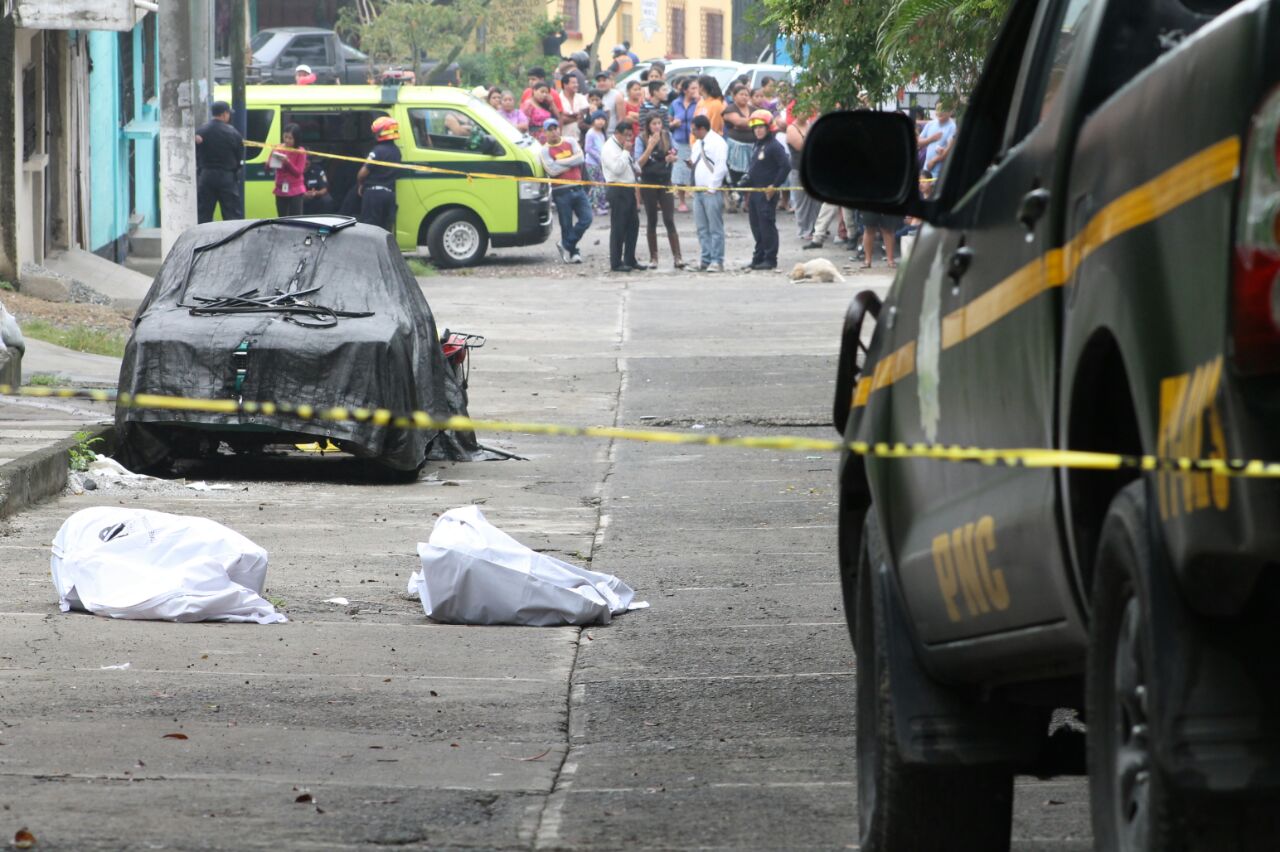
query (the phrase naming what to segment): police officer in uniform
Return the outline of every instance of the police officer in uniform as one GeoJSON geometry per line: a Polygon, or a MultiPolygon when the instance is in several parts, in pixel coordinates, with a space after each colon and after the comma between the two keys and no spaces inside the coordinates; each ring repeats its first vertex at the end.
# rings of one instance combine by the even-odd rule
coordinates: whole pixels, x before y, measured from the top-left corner
{"type": "Polygon", "coordinates": [[[198,130],[195,139],[197,146],[197,194],[198,222],[203,223],[212,221],[215,207],[220,205],[223,220],[244,219],[244,213],[240,172],[244,148],[242,135],[231,125],[231,108],[225,101],[217,101],[212,104],[211,111],[212,119],[198,130]]]}
{"type": "Polygon", "coordinates": [[[400,170],[393,165],[401,162],[401,153],[394,140],[399,139],[398,124],[395,119],[386,116],[375,119],[370,127],[377,141],[357,175],[357,185],[361,200],[358,222],[377,225],[392,233],[395,233],[396,203],[395,186],[400,170]]]}
{"type": "Polygon", "coordinates": [[[751,165],[742,185],[764,189],[766,191],[749,193],[748,203],[749,223],[755,242],[752,260],[744,269],[757,270],[776,270],[779,245],[779,235],[776,222],[775,188],[785,185],[790,172],[790,157],[786,149],[773,133],[773,115],[767,110],[760,109],[751,113],[747,124],[752,130],[756,140],[753,150],[751,165]]]}
{"type": "Polygon", "coordinates": [[[331,195],[323,160],[315,157],[309,157],[304,177],[305,183],[305,188],[303,207],[304,214],[310,215],[334,213],[336,207],[335,199],[331,195]]]}

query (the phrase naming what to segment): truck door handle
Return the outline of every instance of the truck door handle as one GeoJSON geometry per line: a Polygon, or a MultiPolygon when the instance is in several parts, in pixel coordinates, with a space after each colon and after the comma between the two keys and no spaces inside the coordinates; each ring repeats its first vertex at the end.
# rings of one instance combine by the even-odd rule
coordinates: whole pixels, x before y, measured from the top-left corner
{"type": "Polygon", "coordinates": [[[1037,188],[1027,193],[1022,200],[1018,212],[1018,219],[1029,231],[1033,229],[1035,224],[1042,216],[1046,212],[1050,198],[1050,192],[1044,188],[1037,188]]]}
{"type": "Polygon", "coordinates": [[[948,263],[947,274],[953,281],[958,284],[959,280],[965,273],[968,269],[973,259],[973,250],[966,246],[960,246],[951,255],[948,263]]]}

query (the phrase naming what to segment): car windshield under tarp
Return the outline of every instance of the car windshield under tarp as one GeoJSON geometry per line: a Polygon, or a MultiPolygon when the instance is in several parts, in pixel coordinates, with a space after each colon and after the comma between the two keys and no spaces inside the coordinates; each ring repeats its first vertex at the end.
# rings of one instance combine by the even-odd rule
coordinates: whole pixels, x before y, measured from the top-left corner
{"type": "Polygon", "coordinates": [[[381,305],[407,299],[401,278],[391,269],[386,248],[371,240],[343,240],[340,248],[336,247],[339,232],[354,223],[347,217],[328,216],[256,221],[193,252],[186,278],[174,280],[175,287],[160,294],[158,301],[171,301],[192,310],[193,316],[220,305],[224,314],[237,305],[247,310],[257,304],[257,312],[269,312],[272,304],[287,318],[291,313],[287,306],[303,304],[331,311],[337,319],[343,314],[371,315],[381,305]]]}

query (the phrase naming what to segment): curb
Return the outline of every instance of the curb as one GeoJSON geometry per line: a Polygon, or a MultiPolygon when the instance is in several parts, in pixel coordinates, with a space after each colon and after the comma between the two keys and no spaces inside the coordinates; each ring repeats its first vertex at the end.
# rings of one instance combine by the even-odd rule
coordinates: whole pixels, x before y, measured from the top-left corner
{"type": "MultiPolygon", "coordinates": [[[[69,437],[0,467],[0,519],[7,518],[27,508],[56,495],[65,487],[69,472],[69,450],[80,442],[76,437],[69,437]]],[[[101,437],[108,448],[114,444],[115,430],[114,424],[83,429],[91,437],[101,437]]]]}

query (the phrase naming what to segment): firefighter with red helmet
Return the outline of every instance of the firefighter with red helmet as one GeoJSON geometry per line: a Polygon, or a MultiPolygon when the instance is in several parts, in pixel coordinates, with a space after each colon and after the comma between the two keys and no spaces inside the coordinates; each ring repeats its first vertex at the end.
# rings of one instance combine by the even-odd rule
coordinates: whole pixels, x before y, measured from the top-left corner
{"type": "Polygon", "coordinates": [[[394,118],[383,116],[374,120],[371,129],[377,141],[357,175],[357,189],[361,198],[359,222],[379,226],[395,234],[396,204],[396,183],[400,170],[397,166],[403,160],[396,141],[399,137],[398,123],[394,118]]]}
{"type": "Polygon", "coordinates": [[[774,117],[768,110],[760,109],[749,114],[748,123],[756,139],[749,169],[741,185],[765,190],[749,193],[748,204],[749,221],[755,244],[752,260],[746,268],[753,270],[776,270],[779,244],[779,236],[776,221],[775,188],[785,185],[790,172],[789,155],[782,143],[777,140],[773,127],[774,117]]]}

